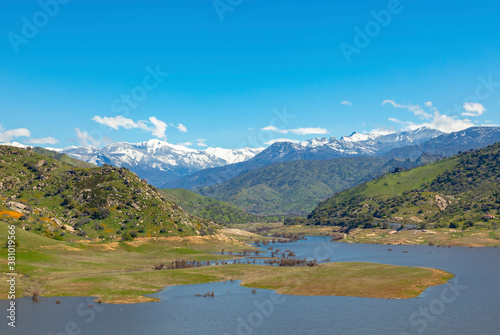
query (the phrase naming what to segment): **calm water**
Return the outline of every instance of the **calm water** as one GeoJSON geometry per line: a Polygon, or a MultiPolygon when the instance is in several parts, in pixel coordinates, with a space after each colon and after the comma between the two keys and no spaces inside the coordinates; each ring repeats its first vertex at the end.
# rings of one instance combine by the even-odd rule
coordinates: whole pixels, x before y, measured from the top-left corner
{"type": "MultiPolygon", "coordinates": [[[[307,241],[273,246],[294,251],[297,257],[322,260],[328,258],[332,261],[364,261],[400,265],[434,267],[452,272],[457,276],[448,284],[428,289],[418,298],[402,300],[338,297],[304,297],[279,295],[267,290],[259,290],[253,295],[251,289],[240,287],[238,282],[228,282],[172,287],[155,294],[162,301],[155,303],[128,305],[97,305],[88,298],[62,298],[62,305],[55,304],[56,298],[45,299],[35,304],[28,299],[17,300],[18,315],[17,326],[14,331],[6,325],[6,317],[0,325],[0,334],[58,335],[67,334],[152,334],[273,334],[459,334],[500,334],[500,248],[443,248],[423,246],[391,246],[332,243],[325,237],[310,237],[307,241]],[[215,298],[195,297],[195,294],[203,294],[208,291],[215,291],[215,298]]],[[[0,306],[6,316],[7,301],[2,300],[0,306]]]]}

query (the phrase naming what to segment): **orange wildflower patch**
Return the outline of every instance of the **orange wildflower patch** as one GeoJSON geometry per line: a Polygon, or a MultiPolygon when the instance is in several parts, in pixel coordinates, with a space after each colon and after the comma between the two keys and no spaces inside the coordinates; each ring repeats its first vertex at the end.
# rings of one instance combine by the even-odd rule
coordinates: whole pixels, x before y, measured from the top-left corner
{"type": "Polygon", "coordinates": [[[23,214],[18,212],[6,210],[2,210],[4,211],[0,211],[0,217],[5,215],[8,216],[13,217],[11,218],[19,219],[23,214]]]}

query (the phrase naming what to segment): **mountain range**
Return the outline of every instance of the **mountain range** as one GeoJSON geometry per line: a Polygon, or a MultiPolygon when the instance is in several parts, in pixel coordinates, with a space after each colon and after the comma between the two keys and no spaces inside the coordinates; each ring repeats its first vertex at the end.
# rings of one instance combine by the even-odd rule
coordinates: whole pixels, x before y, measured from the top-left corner
{"type": "Polygon", "coordinates": [[[424,127],[415,130],[385,135],[367,134],[360,134],[354,133],[338,140],[334,138],[320,138],[298,143],[284,142],[275,143],[252,158],[243,162],[237,163],[215,168],[206,169],[185,177],[165,183],[162,188],[183,188],[192,190],[202,187],[215,185],[247,172],[252,171],[271,164],[301,160],[325,160],[342,157],[369,156],[381,156],[389,158],[409,159],[416,160],[424,153],[430,153],[442,158],[470,149],[479,148],[500,141],[500,127],[474,127],[454,133],[443,133],[434,129],[424,127]]]}
{"type": "Polygon", "coordinates": [[[434,129],[425,127],[412,131],[382,135],[353,133],[349,136],[345,136],[338,139],[334,137],[328,138],[317,138],[298,143],[286,142],[279,142],[275,143],[252,158],[243,162],[237,163],[215,168],[206,169],[185,177],[164,183],[161,188],[177,188],[194,189],[218,184],[246,172],[252,171],[271,164],[301,160],[325,160],[342,157],[350,157],[366,155],[371,156],[384,154],[393,149],[422,143],[430,139],[436,138],[444,133],[434,129]]]}
{"type": "Polygon", "coordinates": [[[261,152],[263,148],[224,149],[220,148],[208,148],[204,150],[197,150],[159,140],[154,139],[145,142],[137,143],[131,143],[121,142],[113,143],[102,148],[88,147],[69,147],[59,152],[80,160],[100,166],[107,164],[119,167],[125,167],[137,174],[142,178],[147,179],[149,183],[159,186],[169,181],[204,169],[222,166],[247,160],[261,152]]]}

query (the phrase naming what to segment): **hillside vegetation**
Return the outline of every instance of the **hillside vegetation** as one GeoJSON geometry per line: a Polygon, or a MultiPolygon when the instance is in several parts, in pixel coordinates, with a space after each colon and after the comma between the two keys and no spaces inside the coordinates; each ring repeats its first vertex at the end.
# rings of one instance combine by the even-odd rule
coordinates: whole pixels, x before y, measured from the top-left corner
{"type": "Polygon", "coordinates": [[[390,160],[380,157],[365,157],[342,158],[320,161],[298,161],[274,164],[260,169],[245,173],[220,184],[195,190],[199,194],[230,203],[248,212],[261,215],[307,215],[322,201],[336,193],[378,176],[385,172],[391,171],[398,167],[408,168],[418,163],[407,160],[390,160]]]}
{"type": "MultiPolygon", "coordinates": [[[[495,228],[499,225],[500,207],[500,142],[480,150],[466,152],[438,162],[403,172],[387,174],[377,179],[336,195],[318,205],[308,218],[307,223],[318,225],[330,225],[350,227],[368,227],[379,226],[388,227],[391,223],[413,224],[422,228],[445,227],[466,229],[472,226],[495,228]]],[[[304,220],[289,220],[288,223],[304,222],[304,220]]]]}
{"type": "Polygon", "coordinates": [[[14,222],[21,228],[35,232],[45,236],[60,240],[84,238],[121,239],[129,240],[137,236],[190,235],[202,234],[210,229],[204,220],[187,214],[175,204],[166,200],[155,187],[149,185],[127,169],[108,166],[91,168],[77,168],[29,149],[22,149],[4,146],[0,146],[0,220],[14,222]]]}
{"type": "Polygon", "coordinates": [[[179,205],[184,210],[190,214],[212,221],[222,224],[237,224],[263,222],[269,222],[280,221],[280,217],[267,217],[259,216],[248,213],[232,204],[206,197],[184,189],[162,189],[161,192],[167,199],[179,205]]]}
{"type": "Polygon", "coordinates": [[[96,166],[90,163],[85,162],[71,157],[66,154],[53,151],[39,147],[34,147],[36,148],[32,148],[32,150],[38,153],[55,159],[74,167],[83,168],[92,168],[96,167],[96,166]]]}

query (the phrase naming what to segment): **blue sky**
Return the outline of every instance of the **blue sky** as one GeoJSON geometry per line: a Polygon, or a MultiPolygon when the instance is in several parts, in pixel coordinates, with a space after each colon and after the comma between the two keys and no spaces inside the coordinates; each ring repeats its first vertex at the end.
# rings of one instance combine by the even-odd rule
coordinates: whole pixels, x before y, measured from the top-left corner
{"type": "Polygon", "coordinates": [[[0,4],[0,142],[12,141],[61,148],[72,145],[102,145],[117,141],[137,142],[156,138],[202,150],[205,145],[229,148],[265,146],[277,139],[305,140],[315,137],[348,135],[352,132],[391,131],[428,125],[448,132],[474,125],[500,124],[500,4],[496,1],[482,1],[471,5],[471,1],[384,0],[357,1],[319,0],[161,0],[156,1],[50,0],[4,0],[0,4]]]}

